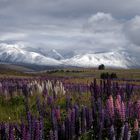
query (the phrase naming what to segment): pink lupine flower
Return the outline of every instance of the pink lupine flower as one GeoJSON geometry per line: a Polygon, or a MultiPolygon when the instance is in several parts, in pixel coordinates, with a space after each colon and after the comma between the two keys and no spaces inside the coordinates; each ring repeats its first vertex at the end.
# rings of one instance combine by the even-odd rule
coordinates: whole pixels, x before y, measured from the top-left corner
{"type": "Polygon", "coordinates": [[[137,131],[138,131],[139,127],[139,123],[137,119],[136,119],[134,123],[134,130],[137,131]]]}
{"type": "Polygon", "coordinates": [[[120,104],[122,100],[120,94],[119,95],[118,93],[117,98],[119,102],[120,104]]]}
{"type": "Polygon", "coordinates": [[[120,111],[121,115],[120,113],[121,119],[121,120],[125,121],[126,111],[125,105],[123,101],[121,104],[121,113],[120,111]]]}
{"type": "Polygon", "coordinates": [[[109,97],[109,99],[107,99],[107,109],[110,116],[113,117],[114,115],[114,107],[113,98],[111,94],[109,97]]]}
{"type": "Polygon", "coordinates": [[[121,110],[121,103],[118,98],[115,100],[115,108],[118,114],[121,110]]]}

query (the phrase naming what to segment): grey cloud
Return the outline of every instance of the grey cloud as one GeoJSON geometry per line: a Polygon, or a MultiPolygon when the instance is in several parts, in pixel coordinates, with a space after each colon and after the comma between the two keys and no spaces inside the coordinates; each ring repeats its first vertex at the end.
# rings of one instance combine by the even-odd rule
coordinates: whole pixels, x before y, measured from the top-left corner
{"type": "Polygon", "coordinates": [[[26,47],[46,47],[47,49],[56,48],[54,49],[64,50],[68,52],[72,50],[79,51],[88,51],[92,52],[99,51],[126,50],[134,55],[140,52],[139,48],[140,44],[139,38],[140,28],[139,29],[140,21],[140,17],[135,15],[140,15],[140,0],[127,1],[129,0],[85,0],[0,0],[0,41],[3,42],[22,43],[26,47]]]}
{"type": "Polygon", "coordinates": [[[135,16],[135,17],[131,19],[131,20],[126,22],[124,29],[124,31],[129,40],[130,40],[135,44],[138,46],[140,46],[140,38],[139,40],[140,32],[140,16],[135,16]]]}

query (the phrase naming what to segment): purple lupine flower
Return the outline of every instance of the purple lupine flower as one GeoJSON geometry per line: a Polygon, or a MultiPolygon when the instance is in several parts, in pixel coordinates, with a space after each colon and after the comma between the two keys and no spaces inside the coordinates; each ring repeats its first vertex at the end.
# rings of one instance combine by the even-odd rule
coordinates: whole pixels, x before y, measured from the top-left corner
{"type": "Polygon", "coordinates": [[[27,118],[29,129],[30,130],[31,126],[31,122],[32,124],[31,120],[32,122],[31,117],[32,117],[30,112],[28,110],[27,114],[27,118]]]}
{"type": "Polygon", "coordinates": [[[101,97],[98,97],[97,102],[98,110],[100,114],[102,110],[102,101],[101,97]]]}
{"type": "Polygon", "coordinates": [[[40,140],[40,130],[39,121],[37,119],[35,122],[35,128],[34,139],[36,140],[40,140]]]}
{"type": "Polygon", "coordinates": [[[132,95],[133,91],[133,85],[127,84],[126,85],[126,89],[127,99],[130,100],[130,96],[132,95]]]}
{"type": "Polygon", "coordinates": [[[89,130],[91,126],[91,122],[90,118],[91,120],[90,116],[90,112],[89,108],[86,107],[85,109],[86,113],[85,112],[86,116],[86,125],[87,123],[86,127],[88,127],[85,129],[89,130]]]}
{"type": "Polygon", "coordinates": [[[14,140],[15,139],[14,136],[14,128],[12,124],[10,125],[9,126],[9,140],[14,140]]]}
{"type": "Polygon", "coordinates": [[[23,140],[30,140],[31,136],[30,138],[30,134],[27,128],[26,131],[26,139],[23,140]]]}
{"type": "Polygon", "coordinates": [[[136,106],[137,118],[140,122],[140,100],[138,100],[136,106]]]}
{"type": "Polygon", "coordinates": [[[52,126],[53,124],[53,130],[57,130],[57,125],[58,127],[57,120],[55,111],[54,107],[51,112],[52,126]]]}
{"type": "Polygon", "coordinates": [[[132,118],[133,117],[135,113],[132,112],[134,112],[133,105],[132,101],[128,101],[128,106],[127,104],[128,112],[128,118],[132,118]]]}
{"type": "Polygon", "coordinates": [[[46,109],[47,105],[46,101],[44,99],[41,107],[42,112],[41,113],[42,117],[46,117],[47,113],[46,109]]]}
{"type": "Polygon", "coordinates": [[[26,128],[23,122],[22,121],[21,128],[21,140],[24,140],[26,136],[26,128]]]}
{"type": "Polygon", "coordinates": [[[36,124],[36,118],[34,117],[32,117],[32,121],[31,130],[31,136],[30,134],[31,138],[31,139],[35,139],[35,135],[33,134],[35,134],[36,124]]]}
{"type": "Polygon", "coordinates": [[[102,123],[102,127],[104,127],[105,114],[105,110],[106,109],[102,108],[100,115],[99,121],[102,123]]]}
{"type": "Polygon", "coordinates": [[[55,110],[57,121],[60,121],[61,120],[61,116],[60,107],[58,106],[55,110]]]}
{"type": "Polygon", "coordinates": [[[72,117],[71,113],[72,115],[72,111],[69,107],[68,114],[68,124],[69,130],[68,128],[69,132],[68,130],[69,134],[69,139],[72,139],[72,119],[71,115],[72,117]]]}
{"type": "Polygon", "coordinates": [[[75,120],[76,122],[75,123],[76,127],[75,125],[76,129],[75,127],[76,131],[75,129],[76,133],[75,131],[76,135],[79,135],[80,128],[79,115],[79,109],[78,105],[75,105],[75,120]]]}
{"type": "Polygon", "coordinates": [[[47,99],[47,104],[50,106],[52,106],[53,102],[53,97],[52,96],[48,96],[47,99]]]}
{"type": "Polygon", "coordinates": [[[6,140],[6,131],[5,124],[3,122],[1,125],[1,140],[6,140]]]}
{"type": "Polygon", "coordinates": [[[138,140],[140,140],[140,129],[139,127],[138,134],[138,140]]]}
{"type": "Polygon", "coordinates": [[[103,80],[100,80],[100,90],[102,96],[103,90],[103,80]]]}
{"type": "Polygon", "coordinates": [[[93,86],[94,98],[96,102],[99,96],[100,96],[100,91],[101,93],[99,86],[98,87],[97,82],[95,78],[94,81],[93,86]]]}
{"type": "Polygon", "coordinates": [[[45,99],[48,95],[48,91],[46,87],[45,88],[43,91],[43,96],[45,99]]]}
{"type": "Polygon", "coordinates": [[[39,122],[40,126],[40,140],[44,139],[44,122],[43,117],[40,117],[40,124],[39,122]]]}
{"type": "Polygon", "coordinates": [[[68,117],[66,117],[65,122],[65,138],[66,140],[70,140],[70,122],[68,117]]]}
{"type": "Polygon", "coordinates": [[[22,130],[22,136],[21,140],[30,140],[31,139],[29,131],[27,127],[25,125],[23,129],[25,130],[22,130]]]}
{"type": "Polygon", "coordinates": [[[81,131],[84,133],[86,129],[86,124],[87,126],[86,121],[86,113],[85,106],[82,106],[81,117],[81,131]]]}
{"type": "Polygon", "coordinates": [[[125,123],[124,132],[124,140],[128,140],[128,138],[129,126],[127,122],[125,123]]]}
{"type": "Polygon", "coordinates": [[[72,102],[72,98],[69,96],[67,96],[66,99],[66,108],[67,110],[72,107],[72,103],[70,102],[72,102]]]}
{"type": "Polygon", "coordinates": [[[75,135],[75,121],[76,123],[75,116],[75,108],[73,108],[71,112],[71,128],[73,138],[75,135]]]}

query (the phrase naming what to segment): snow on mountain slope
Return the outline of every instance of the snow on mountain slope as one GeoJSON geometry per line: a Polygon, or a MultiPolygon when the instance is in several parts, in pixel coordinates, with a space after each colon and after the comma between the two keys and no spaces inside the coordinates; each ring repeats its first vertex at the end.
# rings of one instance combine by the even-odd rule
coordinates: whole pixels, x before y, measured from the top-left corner
{"type": "Polygon", "coordinates": [[[58,51],[54,49],[48,50],[47,47],[35,47],[37,48],[33,47],[24,47],[21,49],[27,50],[25,51],[30,51],[38,53],[46,57],[52,58],[58,60],[64,59],[64,58],[58,51]]]}
{"type": "Polygon", "coordinates": [[[64,57],[54,49],[53,49],[47,53],[47,56],[51,58],[53,58],[57,60],[61,60],[65,58],[64,57]]]}
{"type": "Polygon", "coordinates": [[[99,53],[91,54],[77,55],[69,59],[63,60],[63,64],[64,63],[67,65],[73,66],[90,67],[96,67],[101,64],[105,64],[103,65],[110,67],[127,68],[132,66],[130,65],[136,65],[137,61],[136,63],[135,59],[128,56],[127,53],[110,52],[105,52],[107,53],[99,53]]]}
{"type": "Polygon", "coordinates": [[[44,56],[35,52],[29,52],[20,48],[18,47],[20,46],[14,45],[1,44],[0,49],[0,60],[1,62],[22,63],[28,63],[42,65],[59,65],[62,63],[54,59],[47,57],[44,56]]]}
{"type": "Polygon", "coordinates": [[[135,67],[140,67],[140,65],[136,60],[135,58],[131,57],[128,53],[124,52],[110,52],[90,53],[82,53],[82,54],[77,52],[77,54],[73,53],[74,54],[70,57],[64,57],[55,50],[48,51],[47,53],[45,52],[46,55],[43,55],[42,53],[35,51],[30,50],[20,47],[17,45],[0,44],[0,62],[17,63],[32,64],[48,66],[57,66],[61,65],[66,66],[88,67],[96,67],[101,64],[103,64],[108,67],[126,68],[135,67]]]}

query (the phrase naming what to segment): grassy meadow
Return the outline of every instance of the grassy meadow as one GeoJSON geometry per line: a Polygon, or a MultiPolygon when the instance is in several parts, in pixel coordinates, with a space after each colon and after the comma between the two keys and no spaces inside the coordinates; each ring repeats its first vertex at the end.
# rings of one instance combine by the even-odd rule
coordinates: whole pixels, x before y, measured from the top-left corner
{"type": "MultiPolygon", "coordinates": [[[[58,78],[62,79],[65,78],[65,83],[85,84],[90,84],[93,80],[95,77],[99,83],[100,79],[100,77],[101,73],[105,72],[112,73],[112,72],[117,74],[118,78],[119,79],[114,79],[120,83],[128,83],[140,86],[140,69],[107,69],[103,70],[93,69],[84,69],[80,68],[78,69],[61,69],[49,71],[39,72],[25,73],[17,71],[11,70],[1,70],[0,74],[0,78],[11,78],[16,77],[17,79],[20,78],[29,78],[48,77],[53,77],[57,79],[58,78]]],[[[0,122],[3,121],[14,122],[18,120],[19,123],[21,118],[21,117],[25,115],[24,100],[23,96],[17,96],[10,99],[6,100],[2,97],[0,97],[0,122]]],[[[35,101],[36,97],[35,95],[32,97],[30,97],[30,102],[32,110],[34,110],[36,102],[35,101]]],[[[81,100],[79,102],[86,103],[88,104],[89,97],[88,99],[88,94],[83,94],[83,97],[80,97],[81,100]]],[[[139,89],[136,94],[133,98],[134,100],[138,98],[139,100],[140,98],[139,93],[140,93],[139,89]]],[[[63,106],[63,97],[62,99],[60,99],[56,102],[61,106],[63,106]]]]}
{"type": "MultiPolygon", "coordinates": [[[[74,69],[62,69],[47,71],[26,73],[7,69],[0,72],[0,77],[1,81],[7,80],[11,81],[11,78],[16,84],[16,79],[18,82],[18,79],[25,81],[28,83],[32,82],[35,80],[41,84],[42,80],[39,79],[49,79],[50,81],[54,81],[58,80],[62,82],[66,87],[71,85],[76,86],[72,88],[70,87],[65,89],[65,95],[58,92],[57,97],[53,97],[51,102],[49,98],[53,96],[54,91],[48,90],[47,95],[44,95],[44,91],[40,92],[41,91],[32,88],[32,94],[27,97],[20,93],[22,89],[15,89],[11,96],[7,96],[6,99],[4,93],[5,91],[1,89],[0,104],[0,123],[10,123],[22,124],[23,119],[25,124],[28,124],[27,113],[30,109],[30,113],[38,118],[41,116],[42,112],[44,113],[44,118],[45,132],[48,134],[53,125],[51,122],[51,118],[50,114],[52,113],[52,109],[59,106],[60,110],[61,122],[65,121],[69,112],[67,109],[67,97],[70,96],[70,103],[68,108],[71,108],[71,106],[78,105],[82,111],[84,105],[89,109],[92,105],[91,98],[91,94],[89,90],[84,87],[82,85],[89,87],[92,82],[96,79],[97,84],[100,84],[101,80],[101,73],[116,73],[117,78],[113,79],[113,83],[118,83],[119,85],[123,85],[130,84],[139,88],[134,89],[134,93],[129,100],[131,102],[135,102],[140,100],[140,69],[107,69],[103,70],[93,69],[84,69],[80,68],[74,69]],[[84,89],[84,90],[79,89],[79,84],[84,89]],[[28,105],[28,110],[26,109],[28,105]]],[[[80,137],[81,140],[90,140],[92,135],[86,135],[89,134],[91,130],[89,129],[87,132],[83,133],[80,137]]],[[[107,97],[103,95],[103,102],[105,107],[105,101],[107,97]]],[[[126,103],[128,101],[125,99],[126,103]]]]}

